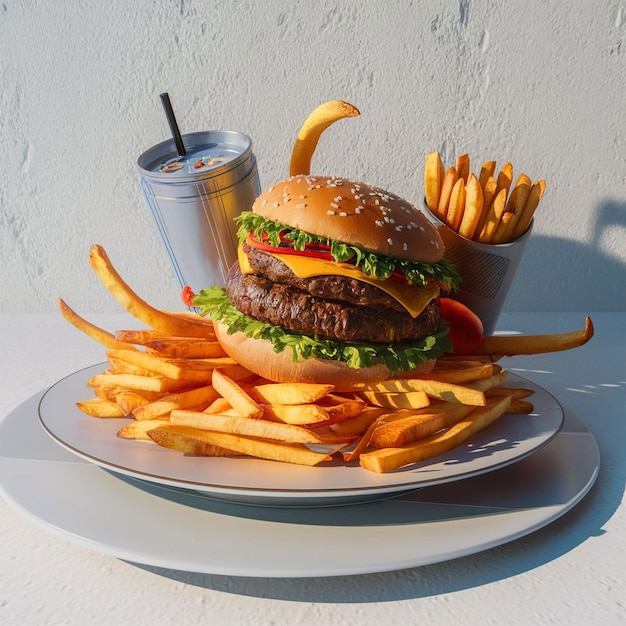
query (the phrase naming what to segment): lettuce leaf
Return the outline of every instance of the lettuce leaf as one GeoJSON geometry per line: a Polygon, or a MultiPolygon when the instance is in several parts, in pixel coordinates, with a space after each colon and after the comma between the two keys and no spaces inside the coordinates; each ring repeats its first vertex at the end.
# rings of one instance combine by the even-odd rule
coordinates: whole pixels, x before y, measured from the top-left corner
{"type": "Polygon", "coordinates": [[[256,237],[267,236],[270,246],[279,247],[281,235],[292,242],[295,250],[304,250],[306,243],[323,243],[331,246],[331,254],[336,262],[353,262],[365,275],[383,279],[388,278],[396,268],[403,271],[409,283],[421,287],[432,281],[436,282],[442,290],[449,292],[457,290],[462,279],[455,265],[446,259],[430,264],[384,256],[338,241],[314,235],[268,219],[256,213],[247,210],[234,219],[238,225],[238,238],[240,243],[244,242],[248,234],[252,232],[256,237]]]}
{"type": "Polygon", "coordinates": [[[199,291],[192,299],[194,306],[198,307],[200,315],[207,316],[226,325],[229,333],[243,332],[250,338],[270,341],[277,353],[288,349],[292,351],[294,361],[311,358],[329,359],[346,363],[350,368],[363,368],[384,363],[392,373],[410,370],[422,363],[440,357],[446,352],[452,352],[452,343],[447,336],[448,328],[443,322],[435,334],[417,341],[404,342],[400,344],[359,344],[335,341],[289,331],[244,315],[238,311],[223,289],[215,286],[199,291]]]}

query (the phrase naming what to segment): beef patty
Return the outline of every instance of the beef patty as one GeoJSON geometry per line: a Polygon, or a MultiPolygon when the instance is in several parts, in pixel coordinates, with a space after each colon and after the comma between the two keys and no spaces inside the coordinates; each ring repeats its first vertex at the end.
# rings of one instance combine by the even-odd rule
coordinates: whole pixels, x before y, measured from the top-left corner
{"type": "MultiPolygon", "coordinates": [[[[343,300],[338,296],[350,290],[335,276],[316,277],[310,280],[315,284],[316,293],[328,293],[332,296],[327,298],[314,295],[308,290],[309,279],[296,279],[296,282],[277,282],[258,274],[243,275],[237,262],[230,269],[226,285],[227,294],[237,309],[244,314],[264,322],[296,332],[347,342],[376,343],[386,344],[418,339],[436,332],[440,321],[440,308],[437,300],[431,301],[421,314],[414,319],[402,306],[400,311],[390,307],[376,293],[375,304],[367,301],[367,306],[353,302],[355,295],[343,300]],[[323,286],[324,280],[328,280],[330,286],[323,286]],[[303,285],[306,290],[295,285],[303,285]]],[[[356,283],[355,290],[370,286],[358,281],[349,281],[356,283]]]]}
{"type": "Polygon", "coordinates": [[[328,275],[316,276],[304,279],[298,277],[283,263],[273,256],[245,244],[244,249],[248,257],[249,262],[255,273],[263,276],[274,282],[287,284],[314,296],[329,300],[335,300],[361,306],[384,307],[398,311],[405,311],[404,307],[393,297],[373,285],[351,278],[335,275],[328,275]]]}

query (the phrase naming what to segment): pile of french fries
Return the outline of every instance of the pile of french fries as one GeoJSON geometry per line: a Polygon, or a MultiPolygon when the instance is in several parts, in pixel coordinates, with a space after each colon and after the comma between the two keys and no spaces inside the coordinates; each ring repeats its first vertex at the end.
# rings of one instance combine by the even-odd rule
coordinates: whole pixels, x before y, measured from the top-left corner
{"type": "Polygon", "coordinates": [[[499,244],[508,243],[522,236],[528,228],[546,188],[545,179],[533,183],[526,174],[521,173],[513,186],[513,165],[508,161],[497,174],[495,161],[483,162],[478,177],[470,171],[470,158],[468,154],[457,157],[455,165],[445,169],[439,152],[431,152],[426,157],[424,177],[426,205],[432,213],[463,237],[487,244],[499,244]]]}
{"type": "Polygon", "coordinates": [[[356,463],[373,472],[386,472],[445,453],[454,448],[505,413],[528,414],[534,409],[528,400],[531,390],[505,386],[506,373],[498,363],[499,355],[567,349],[586,342],[594,332],[589,319],[585,330],[561,335],[529,336],[526,342],[510,344],[505,336],[475,356],[442,358],[426,377],[396,378],[346,393],[337,393],[332,384],[278,383],[263,379],[228,357],[216,338],[211,322],[189,312],[173,313],[156,309],[140,298],[120,277],[103,249],[95,244],[90,251],[90,263],[96,274],[119,303],[149,328],[111,333],[88,322],[59,299],[61,313],[74,326],[107,348],[107,368],[87,381],[95,397],[76,403],[85,414],[99,418],[124,418],[118,437],[146,441],[190,455],[225,456],[246,456],[311,466],[330,461],[338,455],[346,463],[356,463]]]}

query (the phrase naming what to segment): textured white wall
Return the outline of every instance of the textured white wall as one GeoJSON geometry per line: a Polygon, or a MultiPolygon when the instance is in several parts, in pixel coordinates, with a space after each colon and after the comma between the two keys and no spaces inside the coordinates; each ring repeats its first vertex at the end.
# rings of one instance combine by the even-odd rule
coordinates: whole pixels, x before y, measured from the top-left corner
{"type": "Polygon", "coordinates": [[[86,256],[91,243],[102,243],[123,276],[149,301],[166,308],[179,308],[178,288],[141,198],[134,169],[137,155],[170,135],[157,95],[169,90],[183,132],[216,128],[241,130],[253,138],[263,186],[286,176],[294,134],[310,111],[326,99],[346,99],[361,109],[361,117],[336,124],[322,138],[313,165],[314,172],[355,177],[382,186],[420,203],[424,154],[437,148],[449,158],[468,151],[477,164],[486,159],[509,160],[533,179],[546,178],[548,185],[529,247],[506,306],[507,310],[623,310],[626,306],[626,156],[626,3],[618,0],[490,1],[402,0],[232,0],[39,1],[0,0],[0,204],[1,268],[0,312],[52,311],[60,294],[81,313],[119,309],[92,274],[86,256]]]}

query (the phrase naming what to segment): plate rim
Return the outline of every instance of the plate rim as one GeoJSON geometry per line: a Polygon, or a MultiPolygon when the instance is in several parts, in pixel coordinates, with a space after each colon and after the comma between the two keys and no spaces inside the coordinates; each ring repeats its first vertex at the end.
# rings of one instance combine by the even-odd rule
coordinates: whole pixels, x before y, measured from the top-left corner
{"type": "MultiPolygon", "coordinates": [[[[102,459],[77,448],[64,440],[50,428],[42,414],[42,407],[51,393],[69,380],[86,374],[90,369],[96,372],[107,363],[99,362],[76,370],[62,377],[43,391],[37,405],[38,420],[45,432],[58,444],[71,453],[88,462],[115,473],[156,484],[196,491],[209,497],[242,503],[258,504],[262,503],[283,506],[311,506],[315,502],[325,505],[332,503],[341,504],[345,501],[388,497],[400,493],[472,477],[497,470],[522,460],[533,454],[551,442],[561,430],[565,417],[565,409],[555,396],[538,384],[514,373],[508,372],[515,379],[546,394],[558,409],[560,416],[558,427],[554,430],[537,445],[523,453],[487,467],[450,476],[409,482],[401,481],[387,484],[349,487],[300,488],[294,489],[288,487],[271,489],[263,487],[215,484],[164,476],[124,466],[106,459],[102,459]]],[[[386,477],[404,475],[412,471],[426,468],[434,464],[428,460],[415,467],[382,475],[386,477]]],[[[249,459],[256,462],[273,463],[283,466],[280,462],[255,459],[249,459]]],[[[181,454],[164,448],[163,453],[181,454]]],[[[130,443],[119,439],[119,444],[130,443]]],[[[212,462],[220,462],[216,457],[212,462]]]]}

